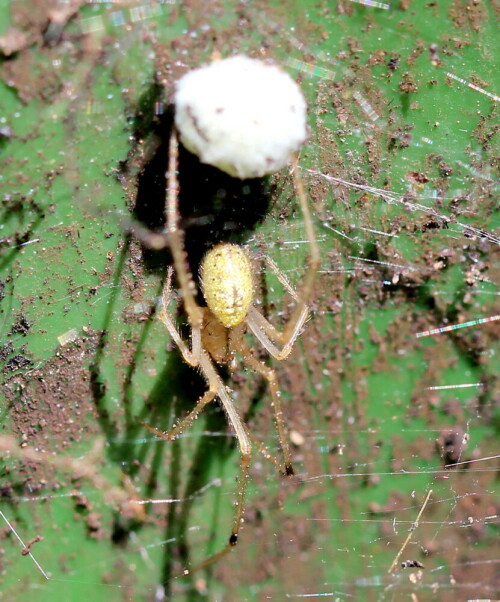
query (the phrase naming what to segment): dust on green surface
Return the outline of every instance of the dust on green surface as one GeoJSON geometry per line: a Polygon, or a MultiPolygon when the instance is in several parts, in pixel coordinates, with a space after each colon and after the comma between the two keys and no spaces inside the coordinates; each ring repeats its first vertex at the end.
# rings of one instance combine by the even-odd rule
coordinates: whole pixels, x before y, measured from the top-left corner
{"type": "MultiPolygon", "coordinates": [[[[498,521],[493,458],[498,452],[498,322],[481,323],[431,337],[416,338],[416,333],[498,315],[497,120],[498,66],[495,55],[495,3],[458,0],[423,5],[409,0],[393,5],[341,2],[296,3],[220,2],[77,4],[36,10],[30,1],[3,6],[0,51],[5,55],[8,24],[16,28],[18,51],[3,58],[0,100],[2,354],[4,381],[3,434],[14,436],[1,473],[2,511],[26,543],[40,535],[31,552],[51,579],[45,580],[7,526],[2,530],[2,599],[160,599],[164,590],[176,599],[261,600],[334,592],[341,599],[379,600],[416,595],[419,600],[492,597],[499,586],[492,561],[499,555],[493,524],[498,521]],[[170,578],[223,546],[230,531],[238,451],[217,407],[174,444],[153,440],[135,418],[165,430],[190,408],[204,388],[197,374],[183,364],[153,312],[169,256],[151,253],[123,233],[122,222],[132,211],[150,226],[161,226],[169,100],[177,77],[216,54],[240,52],[276,60],[300,81],[310,106],[310,139],[300,158],[314,210],[322,263],[312,315],[291,359],[276,365],[292,439],[296,479],[284,479],[257,454],[252,469],[241,541],[232,554],[208,572],[183,580],[170,578]],[[388,572],[430,488],[434,491],[401,561],[416,559],[426,568],[388,572]],[[18,459],[25,449],[36,449],[42,463],[18,459]],[[105,452],[96,458],[91,451],[104,436],[105,452]],[[134,505],[124,501],[152,499],[163,503],[134,505]],[[94,469],[86,477],[74,457],[94,469]]],[[[239,191],[250,208],[225,207],[209,173],[190,163],[198,182],[181,165],[182,203],[192,262],[216,236],[237,238],[259,255],[267,252],[298,286],[308,250],[289,178],[285,172],[260,188],[239,191]]],[[[228,383],[251,428],[272,450],[277,444],[265,386],[253,374],[241,368],[228,383]]],[[[290,313],[289,301],[273,278],[262,276],[264,308],[276,324],[290,313]]]]}

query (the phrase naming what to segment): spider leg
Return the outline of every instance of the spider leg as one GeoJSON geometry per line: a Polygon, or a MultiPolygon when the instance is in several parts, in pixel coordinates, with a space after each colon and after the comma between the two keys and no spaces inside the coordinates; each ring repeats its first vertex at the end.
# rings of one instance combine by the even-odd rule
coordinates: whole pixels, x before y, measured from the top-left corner
{"type": "Polygon", "coordinates": [[[247,432],[248,436],[257,449],[265,458],[273,463],[281,473],[285,474],[286,470],[284,464],[278,460],[258,438],[250,432],[247,427],[247,432]]]}
{"type": "Polygon", "coordinates": [[[171,285],[173,273],[173,268],[169,266],[162,294],[162,298],[159,307],[158,316],[168,330],[170,335],[179,349],[185,361],[193,367],[199,366],[199,359],[201,351],[201,327],[193,326],[191,330],[191,336],[192,350],[190,350],[180,335],[174,322],[168,311],[168,304],[170,300],[171,292],[171,285]]]}
{"type": "Polygon", "coordinates": [[[153,232],[141,224],[131,220],[124,220],[121,225],[131,233],[143,244],[151,249],[159,250],[169,246],[172,256],[176,273],[182,293],[189,321],[193,328],[201,327],[203,316],[202,308],[195,301],[196,291],[196,286],[190,270],[188,259],[184,244],[184,232],[179,226],[178,201],[179,186],[177,177],[178,159],[178,142],[176,130],[173,129],[170,137],[168,167],[166,172],[167,186],[167,194],[165,211],[166,217],[166,227],[164,232],[153,232]]]}
{"type": "MultiPolygon", "coordinates": [[[[201,351],[201,329],[193,327],[191,336],[192,340],[192,351],[181,337],[171,316],[168,311],[168,304],[170,300],[171,292],[171,284],[173,273],[173,268],[169,267],[159,306],[158,316],[168,330],[170,335],[178,347],[185,361],[193,367],[199,367],[201,351]]],[[[211,402],[217,394],[217,386],[211,386],[209,380],[209,389],[198,400],[193,410],[186,415],[182,420],[169,431],[164,432],[151,426],[144,422],[139,420],[140,424],[156,436],[169,441],[173,440],[193,423],[207,404],[211,402]]]]}
{"type": "Polygon", "coordinates": [[[302,318],[304,307],[308,305],[311,299],[315,279],[320,263],[319,249],[316,240],[311,215],[303,182],[299,172],[298,163],[298,158],[293,161],[292,168],[295,188],[303,216],[306,233],[309,244],[309,262],[308,267],[302,282],[301,290],[298,294],[299,299],[296,307],[284,331],[284,338],[286,340],[294,336],[297,331],[296,325],[302,318]]]}
{"type": "Polygon", "coordinates": [[[287,291],[292,297],[295,301],[299,301],[299,298],[296,292],[293,288],[288,279],[285,275],[279,268],[276,264],[269,256],[265,255],[264,258],[268,267],[272,269],[276,276],[287,291]]]}
{"type": "Polygon", "coordinates": [[[199,398],[193,410],[186,415],[181,421],[174,426],[171,430],[164,432],[141,421],[139,421],[140,424],[154,435],[165,440],[172,441],[185,430],[190,427],[192,423],[196,420],[202,411],[216,396],[217,392],[209,389],[199,398]]]}
{"type": "MultiPolygon", "coordinates": [[[[237,543],[242,523],[245,506],[246,489],[248,477],[248,471],[251,461],[251,441],[247,430],[232,401],[222,380],[216,370],[208,354],[200,349],[199,358],[197,362],[207,383],[209,388],[199,399],[194,409],[169,431],[163,432],[141,421],[140,424],[157,437],[167,440],[171,440],[175,438],[188,428],[198,417],[202,411],[215,397],[219,398],[227,417],[235,432],[241,455],[237,496],[231,534],[225,547],[194,567],[184,570],[184,575],[188,575],[208,566],[217,561],[231,551],[237,543]]],[[[178,337],[184,349],[183,354],[192,359],[192,354],[180,337],[168,313],[165,310],[164,315],[160,314],[162,320],[168,328],[172,338],[178,337]]],[[[259,448],[266,457],[271,456],[260,443],[259,448]]],[[[168,290],[162,298],[168,300],[169,294],[168,290]]],[[[170,286],[168,277],[166,287],[170,286]]]]}
{"type": "Polygon", "coordinates": [[[200,356],[200,368],[209,385],[210,391],[215,391],[235,432],[241,453],[240,470],[238,480],[238,489],[232,528],[230,536],[226,545],[223,549],[209,557],[199,564],[184,571],[184,575],[189,575],[214,563],[231,551],[237,543],[242,524],[245,507],[246,489],[248,477],[248,471],[251,460],[251,442],[247,430],[230,397],[225,386],[207,353],[202,350],[200,356]]]}
{"type": "Polygon", "coordinates": [[[237,543],[242,522],[245,505],[246,487],[249,467],[251,459],[251,455],[245,455],[241,454],[240,471],[238,482],[238,489],[235,514],[233,521],[233,525],[231,535],[228,542],[224,548],[209,557],[194,567],[184,570],[184,575],[189,575],[217,562],[223,557],[230,553],[237,543]]]}
{"type": "Polygon", "coordinates": [[[172,255],[177,276],[183,295],[184,303],[190,324],[195,328],[201,328],[203,316],[202,310],[195,300],[196,287],[190,269],[184,245],[184,232],[179,228],[178,199],[179,186],[177,177],[178,159],[178,142],[176,130],[172,129],[169,145],[169,156],[167,176],[167,198],[166,211],[168,242],[172,255]]]}
{"type": "Polygon", "coordinates": [[[301,309],[298,319],[294,323],[294,330],[287,336],[287,332],[281,333],[254,307],[251,307],[247,316],[247,323],[253,333],[265,349],[275,358],[281,361],[288,357],[299,334],[310,312],[305,304],[301,309]],[[283,347],[279,349],[274,342],[284,343],[283,347]]]}
{"type": "MultiPolygon", "coordinates": [[[[172,286],[173,268],[169,266],[162,293],[162,297],[159,305],[158,316],[168,330],[170,335],[178,347],[185,361],[194,368],[200,365],[201,345],[201,328],[193,327],[191,332],[192,350],[190,350],[188,346],[181,337],[173,320],[168,310],[168,305],[170,301],[172,286]]],[[[209,388],[202,397],[200,397],[192,411],[186,416],[173,428],[166,432],[161,431],[139,420],[139,423],[153,434],[166,440],[172,440],[190,426],[199,415],[207,404],[211,402],[217,394],[217,386],[212,386],[209,380],[209,388]]]]}
{"type": "Polygon", "coordinates": [[[320,262],[319,251],[315,237],[312,220],[303,183],[298,170],[297,161],[293,162],[292,168],[296,192],[298,196],[310,249],[308,266],[305,274],[300,292],[295,292],[288,280],[271,259],[266,257],[266,261],[284,287],[297,303],[288,322],[284,328],[283,332],[278,331],[255,307],[251,307],[247,316],[247,323],[255,336],[271,355],[279,360],[285,359],[290,353],[296,340],[300,333],[309,313],[308,305],[312,295],[315,278],[320,262]],[[277,346],[277,343],[283,346],[280,350],[277,346]]]}
{"type": "Polygon", "coordinates": [[[242,338],[235,338],[231,337],[230,344],[234,350],[238,352],[242,355],[244,362],[254,370],[262,375],[267,381],[272,399],[272,407],[277,431],[284,460],[284,474],[289,475],[294,475],[291,461],[291,454],[288,439],[288,435],[283,414],[281,402],[281,393],[279,389],[276,374],[274,370],[254,357],[242,338]]]}
{"type": "Polygon", "coordinates": [[[168,167],[165,175],[167,180],[167,196],[165,209],[166,227],[163,232],[153,232],[141,224],[133,220],[122,220],[122,227],[133,234],[141,243],[151,249],[158,250],[169,247],[174,262],[175,270],[183,296],[189,322],[193,328],[201,328],[203,317],[203,310],[196,302],[196,286],[190,269],[186,251],[184,247],[184,232],[179,226],[179,183],[177,177],[177,169],[179,161],[179,148],[176,130],[172,129],[169,145],[168,167]]]}

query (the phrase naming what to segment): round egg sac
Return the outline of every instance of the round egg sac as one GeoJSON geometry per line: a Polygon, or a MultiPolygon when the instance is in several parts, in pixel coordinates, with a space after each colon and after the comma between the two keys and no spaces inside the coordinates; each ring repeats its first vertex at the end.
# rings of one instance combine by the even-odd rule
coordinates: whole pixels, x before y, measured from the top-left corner
{"type": "Polygon", "coordinates": [[[212,165],[235,177],[242,179],[260,177],[277,171],[286,166],[304,143],[307,137],[306,102],[298,85],[289,75],[276,65],[244,56],[236,56],[216,61],[189,72],[177,82],[175,97],[175,123],[182,143],[190,151],[198,156],[202,162],[212,165]]]}

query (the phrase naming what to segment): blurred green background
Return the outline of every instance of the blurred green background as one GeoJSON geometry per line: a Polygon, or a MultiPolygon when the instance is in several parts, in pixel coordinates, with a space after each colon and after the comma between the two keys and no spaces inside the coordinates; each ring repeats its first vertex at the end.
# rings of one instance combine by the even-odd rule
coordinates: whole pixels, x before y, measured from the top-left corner
{"type": "MultiPolygon", "coordinates": [[[[500,592],[498,523],[499,337],[498,141],[498,4],[484,1],[401,2],[178,2],[48,3],[3,1],[0,6],[0,144],[1,152],[0,285],[2,385],[0,599],[61,600],[278,600],[307,597],[347,600],[460,600],[495,597],[500,592]],[[205,387],[198,374],[185,365],[153,312],[169,260],[168,252],[150,252],[125,233],[124,224],[132,216],[154,229],[162,225],[171,94],[177,77],[206,61],[239,52],[276,61],[299,81],[309,103],[310,138],[299,160],[311,203],[322,259],[311,318],[289,360],[269,363],[277,369],[291,438],[296,479],[281,478],[274,466],[256,452],[250,475],[244,525],[239,546],[221,562],[188,578],[177,578],[182,570],[221,548],[230,533],[239,457],[236,443],[216,403],[175,444],[157,440],[137,422],[137,418],[163,430],[190,409],[205,387]],[[406,549],[397,556],[430,490],[431,494],[406,549]],[[30,541],[33,557],[21,553],[30,541]],[[409,560],[424,567],[400,567],[409,560]]],[[[207,245],[226,238],[247,244],[259,261],[267,253],[298,287],[308,252],[298,206],[287,170],[266,181],[235,183],[180,153],[181,208],[191,264],[195,267],[207,245]]],[[[241,367],[221,370],[252,432],[274,451],[277,446],[268,391],[259,377],[241,367]]],[[[260,308],[277,325],[284,322],[292,304],[277,282],[263,268],[257,283],[260,308]]]]}

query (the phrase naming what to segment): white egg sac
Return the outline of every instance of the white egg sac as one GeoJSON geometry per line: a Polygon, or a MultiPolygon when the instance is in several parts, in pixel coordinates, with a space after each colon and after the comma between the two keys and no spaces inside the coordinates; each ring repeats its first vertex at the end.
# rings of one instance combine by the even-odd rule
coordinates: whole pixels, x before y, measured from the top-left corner
{"type": "Polygon", "coordinates": [[[291,158],[301,147],[307,136],[306,113],[306,101],[297,83],[278,66],[244,56],[235,56],[226,59],[215,61],[208,65],[189,72],[177,82],[175,97],[175,122],[181,141],[187,149],[196,154],[202,162],[212,165],[235,177],[244,178],[258,177],[278,171],[290,162],[291,158]]]}

